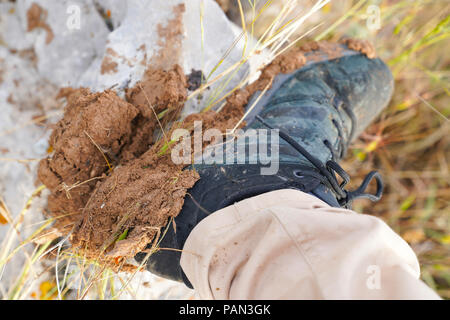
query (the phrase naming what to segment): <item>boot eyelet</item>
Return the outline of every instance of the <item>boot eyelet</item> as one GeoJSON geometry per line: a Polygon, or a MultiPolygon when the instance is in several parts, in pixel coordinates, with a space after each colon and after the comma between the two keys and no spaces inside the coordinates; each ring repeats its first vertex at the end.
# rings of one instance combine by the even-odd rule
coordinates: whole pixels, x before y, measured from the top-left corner
{"type": "Polygon", "coordinates": [[[293,172],[294,176],[296,176],[298,178],[304,178],[304,177],[301,172],[300,170],[294,170],[293,172]]]}

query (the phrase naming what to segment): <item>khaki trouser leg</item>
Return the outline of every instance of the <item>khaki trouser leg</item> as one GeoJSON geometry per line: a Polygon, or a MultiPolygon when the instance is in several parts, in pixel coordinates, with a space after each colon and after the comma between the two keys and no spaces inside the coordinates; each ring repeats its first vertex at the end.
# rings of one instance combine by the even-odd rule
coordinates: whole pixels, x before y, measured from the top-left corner
{"type": "Polygon", "coordinates": [[[317,198],[300,191],[286,189],[271,192],[247,199],[213,213],[197,225],[186,241],[181,259],[181,266],[201,298],[206,299],[436,299],[440,297],[419,279],[420,271],[418,260],[409,245],[378,218],[349,210],[333,208],[317,198]]]}

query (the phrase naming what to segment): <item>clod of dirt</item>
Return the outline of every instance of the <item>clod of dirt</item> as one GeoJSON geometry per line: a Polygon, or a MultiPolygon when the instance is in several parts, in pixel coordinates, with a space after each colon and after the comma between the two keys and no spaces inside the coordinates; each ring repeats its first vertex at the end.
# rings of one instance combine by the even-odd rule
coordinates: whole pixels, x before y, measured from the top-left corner
{"type": "MultiPolygon", "coordinates": [[[[276,75],[282,73],[290,73],[302,67],[308,61],[323,61],[324,58],[329,59],[339,58],[342,54],[343,48],[337,44],[324,41],[310,41],[299,47],[294,47],[284,54],[279,56],[263,69],[258,80],[254,82],[242,89],[238,90],[232,94],[228,100],[228,103],[236,107],[243,107],[248,103],[249,99],[255,92],[270,88],[273,80],[276,75]]],[[[341,42],[352,50],[359,51],[372,59],[377,56],[373,47],[367,40],[350,39],[346,39],[341,42]]]]}
{"type": "Polygon", "coordinates": [[[68,101],[63,119],[58,123],[49,141],[55,151],[52,157],[40,161],[39,178],[52,192],[49,201],[50,215],[54,217],[64,215],[55,226],[63,235],[72,231],[70,240],[73,246],[81,250],[89,258],[94,258],[117,270],[124,270],[126,259],[145,249],[180,212],[187,192],[200,178],[195,171],[183,170],[184,165],[174,164],[171,158],[171,149],[175,144],[169,143],[173,130],[181,127],[193,133],[195,121],[201,120],[204,129],[217,128],[224,133],[235,126],[242,118],[249,99],[255,92],[270,88],[274,77],[280,73],[290,73],[301,67],[310,59],[316,59],[325,49],[330,57],[339,56],[339,46],[313,42],[306,47],[295,48],[278,57],[261,71],[261,75],[257,81],[233,93],[228,99],[221,112],[210,111],[191,115],[181,122],[177,120],[187,96],[188,82],[180,67],[176,65],[167,71],[160,69],[148,69],[144,79],[126,93],[127,102],[121,99],[114,92],[91,93],[86,89],[75,90],[67,89],[61,93],[68,101]]]}
{"type": "Polygon", "coordinates": [[[46,42],[47,45],[52,41],[54,37],[54,33],[50,27],[46,22],[48,12],[36,3],[33,3],[27,12],[27,21],[28,25],[27,30],[29,32],[35,29],[40,28],[44,29],[47,33],[46,42]]]}
{"type": "Polygon", "coordinates": [[[187,95],[186,89],[187,85],[186,78],[180,66],[176,65],[168,71],[157,69],[149,68],[146,72],[142,81],[138,83],[135,87],[126,91],[126,99],[140,110],[140,112],[148,118],[155,118],[155,113],[158,114],[164,111],[172,114],[180,112],[187,95]]]}
{"type": "Polygon", "coordinates": [[[290,73],[303,66],[306,62],[305,51],[300,48],[294,48],[281,55],[275,59],[261,71],[261,74],[258,80],[243,88],[235,91],[227,100],[228,105],[233,106],[235,109],[244,108],[247,104],[250,98],[255,92],[270,89],[273,80],[275,76],[281,73],[290,73]]]}
{"type": "Polygon", "coordinates": [[[322,61],[325,55],[327,59],[332,59],[339,58],[342,54],[343,48],[339,44],[322,41],[318,42],[319,41],[313,41],[303,44],[300,48],[300,50],[307,54],[307,61],[322,61]]]}
{"type": "MultiPolygon", "coordinates": [[[[184,165],[173,164],[170,149],[165,151],[166,141],[163,137],[140,157],[122,166],[116,168],[105,180],[100,183],[87,204],[81,223],[73,234],[72,243],[79,248],[90,247],[87,255],[96,257],[106,254],[105,261],[111,263],[118,258],[128,258],[143,250],[162,230],[172,218],[176,217],[181,210],[187,190],[191,188],[199,178],[198,174],[194,171],[183,170],[184,165]],[[125,240],[117,241],[120,235],[130,230],[125,240]]],[[[175,123],[170,130],[166,133],[166,137],[171,137],[171,133],[177,128],[184,128],[193,133],[195,121],[202,121],[203,128],[217,128],[223,132],[235,125],[243,114],[242,110],[233,110],[229,106],[225,112],[217,113],[213,111],[188,116],[184,121],[175,123]]]]}
{"type": "Polygon", "coordinates": [[[140,113],[137,108],[119,98],[114,92],[108,91],[101,93],[91,93],[86,88],[77,90],[63,90],[60,95],[67,96],[68,102],[63,119],[57,123],[49,141],[54,151],[52,157],[41,161],[38,170],[38,177],[52,192],[49,201],[49,208],[53,217],[60,217],[57,223],[68,227],[78,221],[80,213],[88,201],[97,181],[103,179],[103,174],[111,170],[113,165],[119,162],[124,149],[133,143],[135,138],[132,134],[136,129],[133,123],[140,113]]]}
{"type": "Polygon", "coordinates": [[[369,59],[373,59],[376,58],[376,52],[373,46],[368,40],[360,39],[353,39],[349,38],[351,39],[344,39],[340,42],[344,44],[350,49],[353,50],[358,51],[366,55],[369,59]]]}
{"type": "MultiPolygon", "coordinates": [[[[50,144],[54,152],[52,156],[39,162],[38,178],[50,189],[49,206],[50,216],[58,217],[55,227],[65,235],[86,216],[92,214],[89,203],[97,203],[93,195],[102,190],[102,180],[114,179],[107,176],[130,172],[135,178],[139,173],[131,163],[137,159],[153,145],[155,128],[171,117],[176,118],[186,98],[186,80],[179,65],[168,71],[158,70],[148,70],[144,80],[126,94],[131,104],[120,98],[113,92],[92,93],[86,89],[63,89],[59,97],[67,97],[67,103],[64,116],[55,127],[50,139],[50,144]]],[[[103,229],[111,236],[113,225],[103,225],[103,229]]],[[[75,231],[72,238],[74,244],[83,235],[75,231]]],[[[98,214],[94,219],[94,225],[97,218],[102,219],[98,214]]],[[[103,188],[109,187],[107,180],[103,188]]],[[[137,200],[139,193],[133,192],[137,200]]],[[[118,185],[119,191],[124,186],[118,185]]],[[[130,237],[137,232],[130,232],[130,237]]],[[[130,187],[140,187],[136,184],[130,187]]],[[[150,190],[143,188],[142,192],[150,190]]],[[[117,218],[121,212],[117,212],[117,218]]]]}
{"type": "Polygon", "coordinates": [[[87,246],[91,254],[99,255],[106,253],[113,258],[134,256],[137,252],[142,251],[158,232],[168,223],[168,219],[176,216],[181,209],[187,190],[192,187],[199,177],[192,171],[182,171],[182,167],[173,164],[170,158],[170,154],[158,156],[160,144],[156,144],[146,153],[141,157],[132,161],[126,165],[116,168],[112,174],[99,185],[86,207],[81,223],[75,231],[72,240],[73,245],[82,248],[87,246]],[[119,236],[127,230],[131,230],[126,239],[118,242],[119,236]]]}

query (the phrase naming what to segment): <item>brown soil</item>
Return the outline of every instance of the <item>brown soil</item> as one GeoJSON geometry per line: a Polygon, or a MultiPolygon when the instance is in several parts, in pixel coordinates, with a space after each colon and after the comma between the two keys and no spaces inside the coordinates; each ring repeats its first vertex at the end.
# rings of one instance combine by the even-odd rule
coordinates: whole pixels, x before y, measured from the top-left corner
{"type": "Polygon", "coordinates": [[[351,39],[345,39],[341,41],[344,44],[350,49],[353,50],[358,51],[366,55],[369,59],[373,59],[376,58],[376,52],[373,46],[368,40],[360,39],[353,39],[349,38],[351,39]]]}
{"type": "MultiPolygon", "coordinates": [[[[79,248],[90,248],[84,252],[88,257],[101,258],[114,267],[119,257],[132,257],[146,246],[171,217],[175,217],[182,207],[186,192],[199,178],[196,172],[182,170],[184,165],[175,165],[171,160],[170,151],[160,154],[166,141],[164,137],[155,143],[152,139],[160,124],[167,130],[166,119],[177,118],[186,97],[186,81],[179,66],[175,66],[171,71],[149,70],[145,79],[126,94],[130,103],[121,100],[114,92],[92,93],[85,89],[76,90],[70,89],[63,90],[60,95],[67,97],[68,101],[63,119],[57,124],[49,141],[55,154],[40,162],[38,177],[52,192],[49,201],[50,215],[58,218],[55,228],[66,234],[71,231],[72,246],[79,248]],[[158,124],[155,115],[164,110],[168,110],[158,124]],[[117,242],[118,237],[126,230],[130,231],[125,240],[117,242]]],[[[232,127],[243,115],[242,110],[236,111],[228,108],[221,113],[210,112],[188,116],[183,122],[176,122],[166,133],[167,138],[171,136],[171,130],[181,127],[193,131],[193,121],[202,120],[204,128],[218,127],[224,130],[232,127]]]]}
{"type": "Polygon", "coordinates": [[[158,45],[160,46],[159,53],[151,57],[149,64],[154,68],[160,68],[164,70],[170,69],[175,63],[178,63],[181,56],[181,48],[183,33],[183,14],[185,11],[185,4],[179,4],[173,8],[174,18],[168,21],[166,27],[158,23],[157,30],[159,37],[158,45]]]}
{"type": "Polygon", "coordinates": [[[47,16],[47,11],[41,7],[37,3],[33,3],[27,12],[27,20],[28,26],[27,31],[29,32],[35,29],[40,28],[44,29],[47,33],[46,44],[48,44],[52,41],[54,37],[54,33],[50,27],[46,22],[47,16]]]}
{"type": "MultiPolygon", "coordinates": [[[[52,156],[41,161],[38,174],[40,179],[50,190],[49,204],[50,216],[59,218],[54,226],[62,235],[71,232],[71,243],[88,257],[99,259],[115,269],[123,269],[126,258],[133,257],[137,252],[142,251],[181,210],[187,192],[199,178],[196,172],[183,170],[183,166],[172,163],[170,150],[174,144],[167,148],[167,142],[175,128],[185,128],[193,133],[195,121],[201,120],[204,130],[215,127],[225,133],[227,129],[233,128],[244,115],[244,109],[253,93],[270,87],[274,77],[280,73],[289,73],[301,67],[313,55],[304,53],[327,47],[322,43],[316,43],[309,47],[295,48],[277,58],[262,70],[260,78],[255,82],[235,92],[227,99],[227,103],[221,112],[210,111],[189,116],[183,121],[177,121],[187,95],[188,81],[181,68],[177,65],[168,70],[149,68],[143,80],[127,92],[125,102],[112,91],[93,93],[86,89],[64,89],[59,96],[68,98],[64,118],[56,125],[49,141],[54,151],[52,156]],[[125,239],[118,241],[125,234],[125,239]]],[[[330,55],[340,51],[334,46],[329,46],[330,55]]]]}
{"type": "Polygon", "coordinates": [[[187,97],[186,89],[187,85],[186,78],[180,66],[176,65],[171,69],[166,71],[150,68],[145,72],[144,79],[133,88],[126,91],[126,98],[130,103],[134,105],[148,118],[154,118],[155,115],[167,109],[173,113],[178,113],[187,97]]]}
{"type": "Polygon", "coordinates": [[[101,72],[102,76],[104,74],[118,73],[117,72],[118,63],[112,60],[112,58],[108,56],[105,56],[102,62],[101,67],[101,72]]]}
{"type": "Polygon", "coordinates": [[[38,172],[39,179],[51,190],[52,194],[49,199],[49,209],[53,217],[60,217],[56,223],[70,229],[79,218],[82,210],[86,204],[96,184],[115,162],[114,159],[120,159],[124,150],[133,143],[132,132],[136,130],[133,125],[133,120],[138,116],[139,112],[135,107],[120,99],[115,93],[108,91],[101,93],[91,93],[86,89],[78,90],[63,90],[60,95],[67,97],[68,101],[64,117],[55,127],[49,142],[54,152],[52,157],[41,161],[38,172]]]}

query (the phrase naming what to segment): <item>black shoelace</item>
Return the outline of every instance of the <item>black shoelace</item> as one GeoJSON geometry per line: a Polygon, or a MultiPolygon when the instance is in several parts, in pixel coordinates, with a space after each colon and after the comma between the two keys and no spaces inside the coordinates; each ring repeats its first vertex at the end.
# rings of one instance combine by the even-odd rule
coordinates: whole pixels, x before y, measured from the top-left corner
{"type": "Polygon", "coordinates": [[[381,176],[377,171],[372,171],[368,174],[366,176],[360,186],[355,190],[349,191],[344,188],[350,181],[350,177],[346,171],[335,161],[335,153],[328,141],[328,145],[324,140],[324,143],[330,150],[332,154],[332,160],[327,161],[326,166],[318,159],[311,154],[290,136],[288,133],[281,129],[272,127],[259,116],[255,116],[257,120],[270,129],[277,129],[281,138],[289,144],[307,159],[325,178],[328,183],[328,185],[335,195],[341,207],[347,208],[351,208],[352,204],[355,199],[365,198],[375,202],[381,199],[384,186],[381,176]],[[377,184],[377,189],[375,194],[366,193],[366,189],[372,180],[375,179],[377,184]],[[336,174],[342,179],[342,182],[339,184],[336,174]]]}

